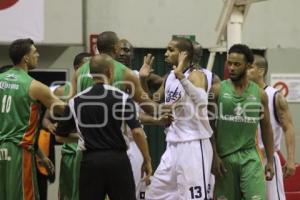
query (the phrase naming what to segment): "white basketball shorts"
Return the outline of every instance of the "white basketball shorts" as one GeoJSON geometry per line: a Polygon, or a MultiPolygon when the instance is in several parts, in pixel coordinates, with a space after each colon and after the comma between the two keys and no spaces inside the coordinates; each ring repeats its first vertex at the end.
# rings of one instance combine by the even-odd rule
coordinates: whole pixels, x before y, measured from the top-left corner
{"type": "Polygon", "coordinates": [[[209,139],[204,139],[202,140],[197,140],[184,142],[172,143],[171,142],[167,144],[167,148],[161,159],[161,161],[153,177],[151,182],[146,191],[146,200],[201,200],[208,199],[209,186],[213,153],[211,144],[209,139]]]}

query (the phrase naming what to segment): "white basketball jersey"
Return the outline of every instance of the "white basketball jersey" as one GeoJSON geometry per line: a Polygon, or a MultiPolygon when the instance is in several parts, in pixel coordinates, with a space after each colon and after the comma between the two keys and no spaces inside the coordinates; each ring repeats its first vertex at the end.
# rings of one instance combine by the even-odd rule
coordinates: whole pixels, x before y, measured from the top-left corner
{"type": "Polygon", "coordinates": [[[207,86],[207,92],[209,92],[212,86],[213,80],[213,73],[210,71],[204,68],[201,68],[201,70],[206,76],[207,80],[207,84],[208,88],[207,86]]]}
{"type": "MultiPolygon", "coordinates": [[[[199,109],[188,95],[186,95],[184,90],[180,82],[176,77],[173,70],[172,70],[168,76],[165,85],[165,104],[171,104],[177,102],[178,106],[173,110],[173,114],[174,120],[169,127],[165,129],[166,135],[166,142],[179,142],[210,138],[212,134],[212,130],[209,123],[207,115],[207,105],[204,109],[199,109]]],[[[187,79],[191,71],[189,68],[184,74],[187,79]]]]}
{"type": "MultiPolygon", "coordinates": [[[[274,142],[274,147],[275,151],[279,151],[280,149],[281,139],[283,132],[282,128],[278,121],[275,108],[276,93],[279,91],[270,86],[268,86],[264,89],[268,97],[268,104],[270,116],[270,122],[272,127],[274,142]]],[[[263,144],[261,136],[261,130],[259,127],[259,147],[262,148],[264,147],[263,144]]]]}

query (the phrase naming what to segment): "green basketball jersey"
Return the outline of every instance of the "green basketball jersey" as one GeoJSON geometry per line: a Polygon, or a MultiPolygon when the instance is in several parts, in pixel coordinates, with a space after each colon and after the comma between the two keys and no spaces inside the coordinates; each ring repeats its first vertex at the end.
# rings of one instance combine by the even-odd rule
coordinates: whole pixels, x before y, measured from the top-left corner
{"type": "Polygon", "coordinates": [[[231,80],[226,80],[221,83],[219,96],[218,101],[219,110],[217,124],[217,133],[216,137],[218,153],[222,157],[240,150],[247,149],[255,147],[256,143],[256,134],[257,126],[259,121],[261,106],[261,102],[259,90],[259,86],[254,83],[250,81],[247,88],[245,90],[241,95],[237,95],[231,80]]]}
{"type": "MultiPolygon", "coordinates": [[[[92,76],[90,74],[90,65],[89,67],[90,62],[87,62],[81,66],[79,70],[79,76],[77,79],[77,92],[83,91],[84,90],[89,87],[92,86],[93,82],[92,76]]],[[[115,66],[114,71],[114,80],[113,82],[115,87],[117,87],[120,89],[122,89],[123,83],[120,82],[123,81],[123,77],[126,66],[119,62],[115,60],[113,60],[114,66],[115,66]]]]}
{"type": "Polygon", "coordinates": [[[92,76],[90,74],[90,65],[89,67],[90,62],[85,62],[79,69],[79,76],[77,78],[77,93],[81,92],[82,91],[91,86],[92,86],[93,82],[92,76]]]}
{"type": "MultiPolygon", "coordinates": [[[[63,143],[62,150],[63,155],[65,153],[67,153],[71,154],[76,153],[77,147],[77,143],[65,143],[64,145],[63,143]]],[[[69,84],[65,84],[64,87],[64,96],[67,96],[68,95],[70,90],[70,86],[69,84]]]]}
{"type": "Polygon", "coordinates": [[[114,86],[122,90],[124,90],[124,82],[123,84],[124,78],[124,72],[126,68],[126,66],[119,62],[115,60],[113,60],[115,68],[114,69],[114,75],[113,86],[114,86]]]}
{"type": "Polygon", "coordinates": [[[1,123],[0,130],[0,142],[5,142],[7,141],[22,145],[23,147],[27,147],[33,144],[37,127],[39,115],[39,107],[37,103],[30,98],[29,93],[29,88],[33,78],[28,75],[23,69],[13,67],[13,68],[4,73],[0,74],[0,119],[1,123]]]}

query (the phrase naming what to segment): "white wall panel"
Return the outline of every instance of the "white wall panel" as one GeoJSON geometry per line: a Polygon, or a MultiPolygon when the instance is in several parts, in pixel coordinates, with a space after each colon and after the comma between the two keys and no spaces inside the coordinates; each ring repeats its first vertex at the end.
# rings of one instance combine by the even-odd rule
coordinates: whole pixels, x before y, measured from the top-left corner
{"type": "Polygon", "coordinates": [[[83,33],[82,26],[82,0],[45,0],[45,38],[42,44],[56,44],[60,45],[71,44],[83,44],[82,37],[83,33]]]}

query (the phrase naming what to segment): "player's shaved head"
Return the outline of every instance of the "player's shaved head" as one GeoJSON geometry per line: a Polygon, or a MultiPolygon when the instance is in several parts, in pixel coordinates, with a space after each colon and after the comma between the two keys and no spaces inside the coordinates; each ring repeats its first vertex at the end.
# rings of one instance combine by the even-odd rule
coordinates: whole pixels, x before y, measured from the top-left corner
{"type": "Polygon", "coordinates": [[[102,53],[110,53],[114,51],[115,50],[115,46],[118,42],[119,40],[116,33],[111,31],[106,31],[99,34],[97,40],[97,47],[99,52],[102,53]]]}
{"type": "Polygon", "coordinates": [[[133,50],[133,45],[126,39],[120,39],[119,42],[120,43],[128,44],[130,46],[130,50],[133,50]]]}
{"type": "Polygon", "coordinates": [[[109,80],[112,79],[114,68],[113,59],[108,55],[104,54],[100,54],[93,57],[92,58],[90,61],[90,72],[92,75],[94,79],[101,79],[101,77],[106,76],[109,80]]]}

